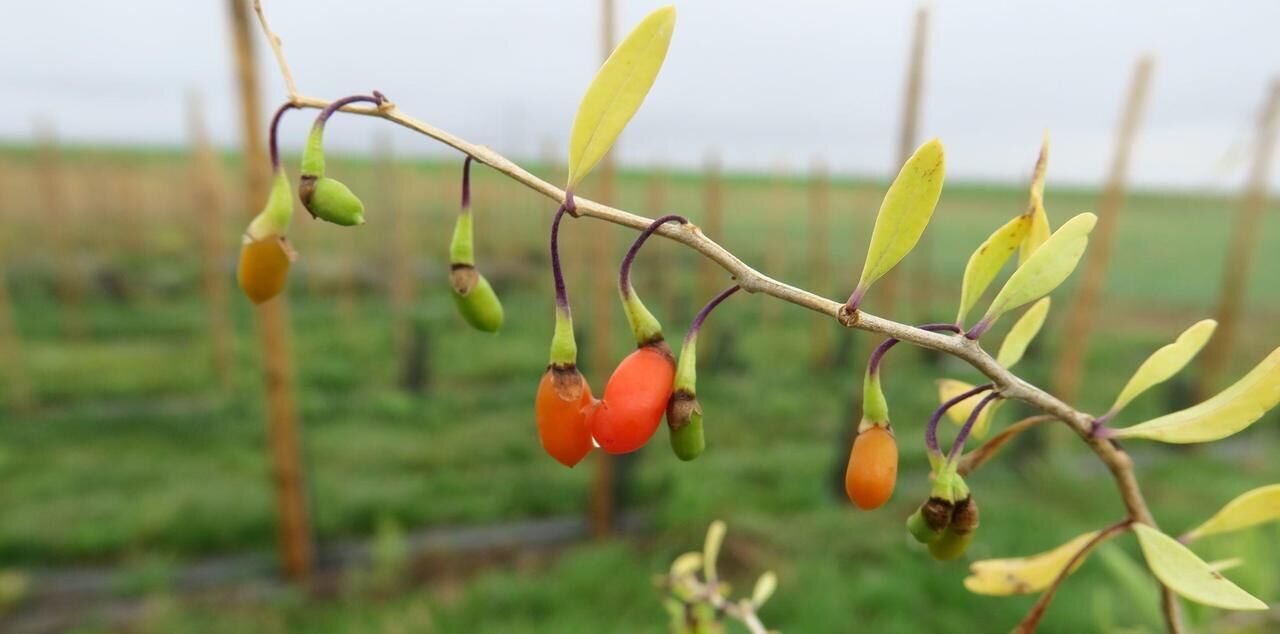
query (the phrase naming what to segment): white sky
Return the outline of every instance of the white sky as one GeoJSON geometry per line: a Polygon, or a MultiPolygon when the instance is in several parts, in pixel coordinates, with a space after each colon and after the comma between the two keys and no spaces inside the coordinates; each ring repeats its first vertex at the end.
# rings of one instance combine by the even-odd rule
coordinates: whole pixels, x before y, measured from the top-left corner
{"type": "MultiPolygon", "coordinates": [[[[944,139],[951,178],[1011,181],[1026,178],[1044,128],[1054,135],[1049,185],[1098,183],[1110,164],[1112,137],[1134,61],[1145,50],[1158,57],[1152,93],[1133,159],[1133,181],[1148,186],[1236,188],[1244,176],[1253,128],[1269,80],[1280,75],[1280,1],[1168,2],[960,0],[934,2],[921,135],[944,139]]],[[[805,170],[818,155],[839,171],[885,176],[894,157],[913,3],[826,0],[683,0],[667,63],[644,107],[620,142],[620,159],[629,164],[699,165],[712,147],[730,168],[805,170]]],[[[578,100],[599,62],[598,0],[344,0],[264,0],[304,93],[332,97],[379,88],[411,114],[513,156],[536,156],[547,141],[562,149],[578,100]]],[[[4,0],[0,46],[0,140],[27,141],[37,116],[52,122],[61,139],[85,142],[178,144],[185,142],[185,94],[192,89],[204,95],[209,127],[219,144],[237,140],[225,0],[33,1],[4,0]]],[[[330,147],[367,151],[376,122],[347,117],[328,129],[330,147]]],[[[268,107],[283,98],[283,90],[263,40],[258,42],[268,107]]],[[[620,34],[658,4],[657,0],[617,0],[620,34]]],[[[441,152],[427,140],[397,130],[394,143],[400,153],[441,152]]],[[[298,147],[310,118],[294,114],[285,125],[285,146],[298,147]]],[[[1271,180],[1280,186],[1280,161],[1271,180]]]]}

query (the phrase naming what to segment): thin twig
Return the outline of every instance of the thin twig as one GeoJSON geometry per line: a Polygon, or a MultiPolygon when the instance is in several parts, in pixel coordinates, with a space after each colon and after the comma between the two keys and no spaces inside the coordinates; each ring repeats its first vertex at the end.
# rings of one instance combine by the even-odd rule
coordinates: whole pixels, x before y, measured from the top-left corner
{"type": "Polygon", "coordinates": [[[290,100],[296,100],[300,95],[298,91],[290,69],[287,63],[283,52],[281,39],[270,29],[260,0],[253,0],[253,7],[265,36],[271,48],[289,95],[290,100]]]}
{"type": "Polygon", "coordinates": [[[679,585],[690,593],[689,599],[695,602],[708,604],[718,612],[726,615],[743,624],[751,634],[768,634],[768,629],[759,618],[756,612],[756,607],[750,600],[736,601],[731,601],[725,598],[720,592],[720,583],[706,583],[698,579],[696,575],[690,574],[672,580],[672,585],[679,585]]]}
{"type": "Polygon", "coordinates": [[[1021,420],[1011,425],[976,449],[963,456],[960,461],[957,472],[963,477],[976,470],[984,463],[992,457],[1006,444],[1015,437],[1030,428],[1040,423],[1056,419],[1051,415],[1035,415],[1021,420]]]}
{"type": "Polygon", "coordinates": [[[1073,556],[1066,566],[1062,569],[1052,583],[1041,595],[1031,610],[1020,624],[1013,630],[1014,634],[1030,634],[1034,633],[1049,604],[1066,577],[1070,575],[1088,553],[1103,542],[1122,532],[1130,529],[1133,523],[1133,519],[1127,519],[1101,531],[1090,540],[1077,552],[1073,556]]]}
{"type": "MultiPolygon", "coordinates": [[[[654,233],[685,245],[719,265],[747,292],[768,295],[830,317],[842,325],[899,339],[961,359],[991,379],[1003,397],[1028,403],[1070,426],[1109,469],[1128,512],[1134,521],[1157,527],[1136,479],[1131,457],[1110,440],[1090,436],[1091,426],[1094,417],[1071,406],[1010,372],[980,347],[977,340],[934,333],[861,311],[851,312],[843,310],[844,304],[764,275],[702,233],[695,224],[663,225],[654,233]]],[[[468,155],[560,205],[565,199],[565,191],[538,178],[502,155],[483,146],[474,144],[406,114],[392,103],[378,108],[354,106],[343,108],[344,112],[382,118],[425,135],[468,155]]],[[[583,198],[575,198],[579,214],[637,230],[645,229],[653,220],[583,198]]],[[[293,102],[300,107],[322,109],[331,102],[302,95],[294,86],[277,37],[271,30],[260,7],[261,0],[253,0],[264,32],[270,42],[293,102]]],[[[1163,609],[1169,633],[1180,634],[1184,631],[1179,603],[1171,590],[1162,586],[1163,609]]]]}

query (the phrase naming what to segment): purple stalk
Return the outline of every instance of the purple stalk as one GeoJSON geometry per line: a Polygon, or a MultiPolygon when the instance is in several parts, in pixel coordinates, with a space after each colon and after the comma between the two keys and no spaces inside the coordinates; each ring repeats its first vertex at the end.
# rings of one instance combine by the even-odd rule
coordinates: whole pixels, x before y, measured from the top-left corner
{"type": "Polygon", "coordinates": [[[697,314],[691,324],[684,339],[685,345],[696,336],[700,328],[711,312],[722,302],[730,296],[737,292],[741,287],[735,284],[721,292],[706,304],[697,314]]]}
{"type": "Polygon", "coordinates": [[[471,200],[470,175],[470,169],[473,157],[468,154],[464,161],[461,198],[461,209],[464,212],[470,208],[471,200]]]}
{"type": "Polygon", "coordinates": [[[994,384],[985,384],[972,389],[946,401],[934,411],[926,427],[925,434],[926,445],[929,452],[934,455],[941,455],[940,449],[937,438],[937,427],[943,415],[953,406],[977,394],[993,389],[994,384]]]}
{"type": "Polygon", "coordinates": [[[983,318],[968,331],[965,333],[965,337],[971,340],[976,340],[986,332],[993,324],[993,320],[987,318],[983,318]]]}
{"type": "Polygon", "coordinates": [[[847,308],[850,313],[856,312],[858,310],[860,303],[866,292],[866,288],[859,286],[852,293],[846,303],[847,308]]]}
{"type": "MultiPolygon", "coordinates": [[[[870,356],[868,364],[868,372],[874,374],[879,371],[879,366],[883,358],[892,347],[899,343],[900,339],[888,338],[877,347],[870,356]]],[[[942,323],[931,323],[917,326],[920,329],[934,332],[945,331],[955,333],[960,333],[960,328],[954,324],[942,323]]]]}
{"type": "Polygon", "coordinates": [[[570,307],[565,284],[561,268],[558,246],[558,233],[561,220],[567,208],[561,204],[553,219],[550,238],[550,252],[555,290],[555,295],[557,308],[563,311],[565,315],[570,315],[570,307]]]}
{"type": "Polygon", "coordinates": [[[962,451],[965,443],[970,433],[972,428],[984,409],[994,400],[1002,396],[998,393],[993,391],[988,394],[975,406],[967,420],[958,433],[949,452],[948,459],[953,461],[962,451]]]}
{"type": "Polygon", "coordinates": [[[343,98],[333,101],[320,112],[315,121],[314,126],[321,127],[325,124],[330,116],[342,108],[353,103],[364,102],[372,103],[379,106],[383,104],[386,100],[385,96],[381,93],[377,91],[373,91],[373,95],[356,95],[343,98]]]}
{"type": "Polygon", "coordinates": [[[278,126],[285,112],[298,107],[292,102],[286,102],[279,107],[273,116],[269,128],[269,150],[271,163],[273,171],[278,171],[280,168],[280,164],[277,139],[278,137],[278,126]]]}
{"type": "Polygon", "coordinates": [[[640,249],[650,236],[663,224],[670,222],[677,222],[681,224],[687,224],[688,220],[681,215],[670,214],[658,218],[651,222],[639,235],[623,258],[619,274],[619,287],[625,298],[632,294],[632,287],[629,279],[631,266],[640,249]]]}

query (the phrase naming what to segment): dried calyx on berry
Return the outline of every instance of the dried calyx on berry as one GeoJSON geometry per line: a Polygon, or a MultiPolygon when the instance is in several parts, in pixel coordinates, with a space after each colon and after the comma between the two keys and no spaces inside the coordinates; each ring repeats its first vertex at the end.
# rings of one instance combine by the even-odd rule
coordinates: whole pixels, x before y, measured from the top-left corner
{"type": "Polygon", "coordinates": [[[545,451],[560,463],[571,468],[583,459],[593,448],[588,419],[594,400],[589,385],[576,366],[577,350],[569,301],[560,264],[558,244],[558,229],[566,210],[562,205],[553,219],[551,231],[550,248],[556,300],[554,333],[550,351],[550,361],[537,389],[535,407],[536,422],[540,441],[545,451]]]}
{"type": "Polygon", "coordinates": [[[672,450],[680,460],[689,461],[701,455],[705,449],[705,440],[702,410],[696,396],[697,337],[701,327],[711,312],[722,302],[741,288],[737,285],[733,285],[713,298],[695,317],[683,341],[672,391],[666,412],[672,450]]]}
{"type": "Polygon", "coordinates": [[[363,204],[346,185],[325,175],[325,162],[323,146],[323,136],[325,125],[330,116],[342,108],[353,103],[368,102],[380,107],[386,103],[386,98],[375,90],[372,95],[357,95],[335,100],[322,110],[317,117],[307,140],[302,158],[299,196],[304,206],[314,217],[343,226],[361,225],[365,222],[363,204]]]}
{"type": "Polygon", "coordinates": [[[658,218],[642,231],[624,257],[619,271],[619,289],[625,312],[638,347],[618,365],[607,383],[601,401],[590,416],[591,433],[596,442],[607,452],[617,454],[633,452],[644,446],[652,436],[666,411],[672,395],[675,375],[675,363],[672,353],[663,336],[661,325],[640,300],[630,281],[631,266],[644,243],[661,225],[669,222],[688,223],[685,218],[674,214],[658,218]]]}
{"type": "Polygon", "coordinates": [[[471,210],[470,179],[471,156],[467,156],[464,162],[460,211],[451,241],[450,251],[451,285],[453,297],[460,313],[470,326],[482,331],[492,333],[497,332],[503,324],[504,314],[502,305],[487,279],[476,269],[474,258],[473,221],[471,210]]]}
{"type": "Polygon", "coordinates": [[[284,113],[296,106],[287,102],[277,110],[271,122],[269,136],[270,156],[274,174],[272,188],[264,207],[249,224],[243,236],[237,271],[237,282],[243,293],[256,304],[264,303],[282,292],[285,287],[290,266],[296,255],[286,238],[292,215],[293,203],[288,177],[279,160],[277,134],[279,123],[284,113]]]}

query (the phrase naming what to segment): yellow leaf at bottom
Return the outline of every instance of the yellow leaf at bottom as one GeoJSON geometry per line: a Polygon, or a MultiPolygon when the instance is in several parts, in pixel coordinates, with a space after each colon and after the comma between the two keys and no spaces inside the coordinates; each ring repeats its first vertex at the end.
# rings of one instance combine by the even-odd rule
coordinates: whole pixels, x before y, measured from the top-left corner
{"type": "Polygon", "coordinates": [[[1220,608],[1238,610],[1267,610],[1267,604],[1239,587],[1214,570],[1194,553],[1176,540],[1145,524],[1134,524],[1133,528],[1138,538],[1148,566],[1156,577],[1165,585],[1178,594],[1192,601],[1220,608]]]}
{"type": "Polygon", "coordinates": [[[970,567],[971,575],[964,580],[965,588],[977,594],[999,596],[1035,593],[1046,589],[1070,563],[1074,556],[1099,534],[1097,530],[1079,536],[1052,550],[1028,557],[986,560],[972,563],[970,567]]]}

